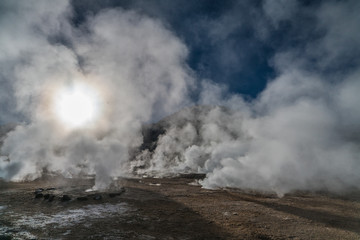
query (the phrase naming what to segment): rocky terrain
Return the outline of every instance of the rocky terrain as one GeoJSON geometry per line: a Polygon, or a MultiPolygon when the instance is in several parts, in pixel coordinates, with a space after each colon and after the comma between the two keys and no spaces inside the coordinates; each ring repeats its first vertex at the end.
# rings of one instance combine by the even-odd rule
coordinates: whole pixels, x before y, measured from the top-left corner
{"type": "Polygon", "coordinates": [[[360,239],[360,194],[356,192],[341,196],[324,193],[295,192],[280,198],[273,195],[229,189],[209,190],[201,188],[197,182],[203,175],[185,175],[175,178],[163,178],[121,179],[115,182],[107,192],[85,191],[93,186],[93,179],[67,179],[56,177],[21,183],[0,183],[0,239],[165,239],[321,239],[360,239]]]}

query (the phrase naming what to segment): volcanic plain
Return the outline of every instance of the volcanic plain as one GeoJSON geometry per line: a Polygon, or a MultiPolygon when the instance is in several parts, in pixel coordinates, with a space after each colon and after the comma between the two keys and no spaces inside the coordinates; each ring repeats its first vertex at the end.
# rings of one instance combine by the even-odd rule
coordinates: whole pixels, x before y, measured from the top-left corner
{"type": "Polygon", "coordinates": [[[85,191],[94,185],[94,179],[84,179],[44,178],[30,182],[14,183],[0,182],[0,239],[167,239],[263,239],[360,239],[360,194],[356,192],[340,195],[336,195],[324,192],[296,192],[280,197],[270,194],[229,189],[218,189],[214,190],[204,189],[197,183],[202,175],[184,175],[174,178],[142,178],[117,180],[108,191],[85,191]]]}

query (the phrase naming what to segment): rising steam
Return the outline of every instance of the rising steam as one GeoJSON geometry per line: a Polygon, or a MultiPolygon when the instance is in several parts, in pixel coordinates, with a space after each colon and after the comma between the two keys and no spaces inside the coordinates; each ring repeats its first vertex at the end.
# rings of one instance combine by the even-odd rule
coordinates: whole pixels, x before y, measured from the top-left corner
{"type": "MultiPolygon", "coordinates": [[[[206,80],[198,80],[199,101],[191,101],[188,95],[195,85],[193,75],[186,65],[187,49],[183,43],[159,21],[135,12],[118,9],[108,9],[89,17],[80,29],[70,25],[71,7],[63,1],[38,2],[25,1],[18,5],[10,1],[5,3],[7,10],[2,18],[6,18],[23,31],[15,31],[4,21],[0,21],[0,27],[8,33],[0,38],[0,65],[4,67],[3,78],[10,82],[18,111],[26,117],[26,122],[7,135],[0,153],[9,157],[10,161],[0,161],[0,176],[9,180],[33,179],[41,176],[44,170],[57,172],[67,176],[76,176],[80,174],[96,174],[96,188],[106,188],[113,177],[140,174],[164,176],[187,172],[206,173],[206,177],[201,183],[205,188],[233,187],[275,192],[280,195],[298,189],[341,191],[360,187],[360,94],[360,69],[355,60],[360,50],[360,37],[354,37],[355,32],[347,31],[339,37],[342,26],[355,27],[360,20],[357,11],[348,11],[354,2],[323,4],[314,17],[323,36],[315,41],[309,41],[301,50],[289,48],[275,54],[271,62],[277,76],[270,80],[266,88],[255,100],[247,101],[240,95],[230,94],[225,86],[206,80]],[[142,128],[144,124],[161,130],[148,146],[143,141],[142,128]],[[192,104],[198,107],[189,107],[153,125],[148,124],[192,104]],[[344,71],[336,71],[336,66],[347,65],[349,58],[356,62],[344,71]],[[79,76],[91,85],[78,85],[79,76]],[[55,40],[61,35],[66,41],[55,40]],[[55,106],[49,101],[55,96],[55,106]]],[[[263,7],[264,19],[271,19],[269,28],[277,29],[283,20],[291,21],[292,14],[277,14],[278,9],[273,1],[265,1],[263,7]]],[[[296,4],[290,4],[289,11],[296,12],[296,4]]]]}
{"type": "Polygon", "coordinates": [[[75,176],[81,174],[96,174],[96,188],[105,188],[110,182],[112,177],[128,175],[129,149],[135,148],[142,143],[141,128],[142,123],[159,118],[179,109],[186,103],[187,90],[193,81],[184,63],[187,52],[186,47],[168,30],[159,22],[136,13],[110,9],[88,18],[83,29],[74,28],[70,23],[71,13],[70,5],[64,1],[42,1],[38,2],[24,1],[18,4],[11,1],[4,3],[5,13],[2,17],[23,30],[14,30],[1,20],[1,28],[7,31],[6,38],[1,39],[2,53],[1,64],[8,65],[6,79],[12,83],[13,93],[18,110],[26,116],[27,122],[19,126],[6,137],[2,149],[2,154],[8,156],[10,161],[0,162],[0,176],[10,180],[34,179],[41,176],[44,170],[57,172],[67,176],[75,176]],[[67,44],[53,40],[61,35],[67,44]],[[77,59],[81,58],[82,62],[81,67],[77,59]]]}

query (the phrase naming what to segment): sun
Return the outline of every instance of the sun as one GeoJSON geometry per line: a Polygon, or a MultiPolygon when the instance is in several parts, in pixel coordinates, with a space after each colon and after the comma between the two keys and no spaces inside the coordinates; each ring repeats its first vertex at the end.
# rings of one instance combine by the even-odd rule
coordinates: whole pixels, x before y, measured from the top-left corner
{"type": "Polygon", "coordinates": [[[58,90],[55,95],[55,112],[59,120],[67,127],[72,129],[77,128],[82,128],[90,125],[95,122],[98,117],[99,113],[100,102],[99,95],[96,90],[91,87],[91,86],[84,83],[73,83],[73,84],[63,87],[58,90]]]}

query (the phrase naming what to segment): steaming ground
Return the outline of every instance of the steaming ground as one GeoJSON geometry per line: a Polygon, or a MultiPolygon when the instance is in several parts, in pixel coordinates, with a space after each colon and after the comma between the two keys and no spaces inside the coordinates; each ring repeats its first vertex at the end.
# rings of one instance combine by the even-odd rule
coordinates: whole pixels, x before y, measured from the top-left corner
{"type": "Polygon", "coordinates": [[[360,47],[359,22],[360,0],[333,1],[222,1],[218,3],[206,1],[131,1],[1,0],[0,8],[0,124],[0,168],[0,239],[293,239],[359,239],[360,143],[360,47]],[[34,189],[56,187],[41,194],[34,195],[34,189]]]}
{"type": "MultiPolygon", "coordinates": [[[[308,114],[308,125],[304,126],[301,134],[297,131],[299,120],[296,113],[291,113],[291,121],[284,119],[284,126],[280,129],[273,127],[266,129],[266,136],[264,132],[264,126],[271,124],[272,120],[267,117],[253,119],[246,113],[225,107],[211,106],[196,106],[186,108],[165,118],[157,123],[144,125],[142,129],[143,142],[141,146],[132,149],[129,156],[129,166],[124,166],[121,170],[129,176],[174,177],[184,173],[199,173],[207,175],[200,183],[204,188],[217,188],[226,187],[253,190],[276,194],[281,197],[286,193],[298,190],[327,191],[338,193],[345,193],[355,190],[359,190],[357,183],[359,179],[357,162],[359,149],[356,145],[356,141],[349,141],[339,145],[332,142],[342,142],[341,136],[337,136],[332,127],[324,125],[323,120],[308,114]],[[322,134],[331,135],[333,140],[318,138],[322,134]],[[313,134],[317,132],[317,139],[313,134]]],[[[11,165],[11,160],[4,158],[2,163],[11,165]]],[[[301,107],[313,108],[307,104],[301,107]]]]}
{"type": "Polygon", "coordinates": [[[123,187],[106,191],[84,192],[94,184],[94,179],[66,179],[57,177],[45,178],[33,182],[17,183],[0,182],[0,239],[164,239],[255,239],[259,240],[302,239],[358,239],[360,235],[360,199],[359,191],[342,196],[325,193],[298,192],[278,198],[274,195],[240,191],[235,189],[219,190],[204,189],[197,183],[201,175],[183,175],[177,178],[163,178],[119,179],[116,184],[123,187]],[[44,188],[41,198],[33,192],[39,188],[44,188]],[[43,196],[50,194],[55,196],[51,201],[43,196]],[[70,197],[65,202],[63,195],[70,197]]]}
{"type": "MultiPolygon", "coordinates": [[[[85,16],[81,24],[75,24],[73,3],[65,1],[19,1],[2,1],[1,6],[0,27],[4,33],[0,36],[1,103],[5,104],[0,113],[2,123],[21,115],[21,123],[1,140],[0,177],[10,181],[34,180],[49,172],[71,177],[95,175],[94,189],[107,189],[114,178],[138,175],[161,176],[175,176],[181,173],[203,173],[207,176],[199,183],[206,188],[219,188],[226,187],[274,192],[279,196],[297,190],[324,190],[337,193],[344,193],[360,187],[360,112],[358,107],[360,86],[360,44],[357,30],[359,1],[352,1],[320,3],[312,8],[298,4],[283,4],[282,9],[273,1],[264,1],[250,27],[257,41],[273,41],[272,34],[280,34],[278,30],[282,25],[291,27],[289,34],[295,43],[273,48],[274,53],[266,60],[274,72],[264,89],[253,99],[231,91],[226,84],[214,79],[203,79],[187,64],[189,49],[181,37],[163,20],[140,11],[109,7],[85,16]],[[96,121],[86,121],[72,129],[60,119],[72,119],[73,116],[59,117],[54,111],[55,93],[60,89],[76,86],[80,82],[92,86],[99,98],[94,104],[101,103],[96,121]],[[312,24],[300,24],[304,18],[312,24]],[[142,125],[156,123],[143,130],[142,125]]],[[[241,26],[230,25],[234,28],[227,31],[212,31],[209,42],[219,41],[241,26]]],[[[217,24],[228,25],[224,19],[235,19],[232,11],[217,24]]],[[[231,62],[231,55],[220,57],[231,62]]],[[[237,79],[240,83],[248,79],[237,79]]]]}
{"type": "Polygon", "coordinates": [[[274,192],[281,196],[285,193],[295,190],[324,190],[336,192],[344,192],[355,189],[359,189],[358,160],[359,145],[357,141],[344,141],[344,137],[334,129],[333,120],[310,114],[317,105],[311,105],[305,101],[280,112],[274,116],[251,117],[245,112],[230,109],[225,107],[199,106],[184,109],[151,126],[145,127],[143,132],[145,141],[140,151],[133,162],[133,168],[136,173],[152,176],[169,176],[181,173],[206,173],[206,178],[200,182],[202,186],[207,188],[228,187],[274,192]],[[274,122],[282,122],[281,128],[277,128],[274,122]],[[332,139],[324,138],[324,135],[331,137],[332,139]]]}

